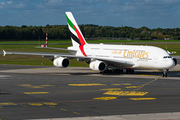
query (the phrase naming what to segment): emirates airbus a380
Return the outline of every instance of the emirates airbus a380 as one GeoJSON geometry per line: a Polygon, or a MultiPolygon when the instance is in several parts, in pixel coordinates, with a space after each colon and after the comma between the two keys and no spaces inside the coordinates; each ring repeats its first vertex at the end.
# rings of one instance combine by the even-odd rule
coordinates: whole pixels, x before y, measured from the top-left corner
{"type": "Polygon", "coordinates": [[[97,44],[88,44],[85,40],[85,39],[80,30],[71,12],[66,12],[66,16],[69,29],[71,33],[72,46],[65,49],[58,48],[54,48],[46,47],[49,49],[65,50],[70,52],[72,55],[50,54],[29,53],[17,52],[5,52],[3,49],[4,53],[4,57],[6,53],[7,54],[15,54],[36,55],[41,55],[44,57],[49,57],[53,62],[54,66],[59,67],[68,67],[69,65],[69,59],[75,58],[79,61],[85,61],[90,64],[89,65],[90,69],[95,70],[102,72],[107,72],[122,73],[125,68],[127,73],[133,73],[135,68],[136,69],[153,69],[162,70],[163,72],[163,77],[167,77],[167,73],[166,72],[176,66],[177,62],[176,58],[172,58],[168,52],[160,48],[152,46],[147,46],[125,45],[115,45],[101,44],[103,43],[97,44]]]}

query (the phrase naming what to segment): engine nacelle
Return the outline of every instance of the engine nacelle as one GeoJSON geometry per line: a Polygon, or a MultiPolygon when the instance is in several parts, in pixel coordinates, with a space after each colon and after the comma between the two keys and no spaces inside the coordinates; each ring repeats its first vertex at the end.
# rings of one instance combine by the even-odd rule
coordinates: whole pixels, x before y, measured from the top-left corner
{"type": "Polygon", "coordinates": [[[177,59],[176,58],[172,58],[175,64],[176,67],[177,64],[177,59]]]}
{"type": "Polygon", "coordinates": [[[66,58],[61,57],[54,59],[54,61],[53,62],[54,66],[59,67],[68,67],[69,65],[69,60],[66,58]]]}
{"type": "Polygon", "coordinates": [[[89,67],[93,70],[103,71],[106,70],[106,64],[104,62],[100,61],[94,61],[90,63],[89,67]]]}

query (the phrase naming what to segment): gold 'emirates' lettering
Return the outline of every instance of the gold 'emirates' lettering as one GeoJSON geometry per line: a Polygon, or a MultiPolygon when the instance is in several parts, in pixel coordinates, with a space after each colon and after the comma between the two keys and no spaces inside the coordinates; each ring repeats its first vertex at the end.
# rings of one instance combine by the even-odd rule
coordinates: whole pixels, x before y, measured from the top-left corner
{"type": "Polygon", "coordinates": [[[125,50],[123,56],[123,57],[127,57],[138,58],[148,58],[149,56],[148,57],[149,52],[139,51],[131,51],[125,50]]]}

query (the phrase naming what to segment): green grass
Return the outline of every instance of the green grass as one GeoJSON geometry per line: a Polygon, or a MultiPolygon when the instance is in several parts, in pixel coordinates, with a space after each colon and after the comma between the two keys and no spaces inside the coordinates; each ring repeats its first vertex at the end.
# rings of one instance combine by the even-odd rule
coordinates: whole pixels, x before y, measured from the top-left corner
{"type": "MultiPolygon", "coordinates": [[[[1,54],[2,56],[0,58],[0,64],[8,64],[25,65],[42,65],[53,66],[52,60],[51,62],[48,58],[43,58],[40,56],[22,55],[6,55],[4,58],[2,54],[1,54]]],[[[6,51],[10,51],[27,52],[43,52],[60,53],[65,53],[66,51],[53,50],[47,49],[43,49],[35,48],[37,45],[0,45],[0,51],[4,50],[6,51]]],[[[170,52],[174,51],[178,52],[177,53],[173,55],[180,55],[180,43],[178,44],[167,44],[167,47],[170,52]]],[[[89,65],[84,62],[79,62],[75,60],[70,60],[70,66],[77,66],[84,67],[89,65]]],[[[154,44],[144,41],[141,40],[137,42],[139,42],[139,45],[141,45],[140,43],[142,42],[146,42],[147,46],[149,43],[149,46],[156,46],[165,49],[165,45],[163,41],[162,44],[158,44],[152,43],[154,44]]],[[[64,44],[60,45],[50,45],[47,47],[65,48],[66,48],[72,45],[69,44],[64,44]]],[[[94,43],[107,43],[110,41],[106,40],[99,40],[95,42],[93,41],[90,42],[94,43]]],[[[115,44],[122,44],[120,43],[116,42],[121,40],[114,40],[115,42],[115,44]]],[[[27,41],[30,43],[34,43],[38,41],[36,41],[27,41]]],[[[53,41],[51,42],[57,43],[60,41],[53,41]]],[[[9,43],[11,44],[13,42],[6,42],[6,44],[9,43]]],[[[18,41],[17,43],[22,43],[22,41],[18,41]]],[[[64,43],[68,41],[63,41],[64,43]]],[[[173,41],[176,42],[180,42],[178,41],[173,41]]],[[[71,43],[71,41],[69,40],[70,42],[68,43],[71,43]]],[[[113,43],[112,41],[109,42],[113,43]]],[[[152,42],[154,42],[153,40],[152,42]]],[[[1,41],[0,43],[1,44],[1,41]]]]}
{"type": "MultiPolygon", "coordinates": [[[[8,41],[2,40],[1,39],[0,44],[45,44],[46,42],[46,40],[42,40],[38,41],[39,40],[35,41],[8,41]]],[[[71,43],[71,40],[48,40],[48,43],[71,43]]]]}

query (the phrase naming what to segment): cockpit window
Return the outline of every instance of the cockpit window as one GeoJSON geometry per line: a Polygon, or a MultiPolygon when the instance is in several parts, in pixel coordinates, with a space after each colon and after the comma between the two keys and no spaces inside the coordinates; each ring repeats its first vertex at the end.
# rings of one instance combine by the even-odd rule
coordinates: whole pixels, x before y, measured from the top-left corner
{"type": "Polygon", "coordinates": [[[162,58],[171,58],[171,56],[165,56],[162,58]]]}

